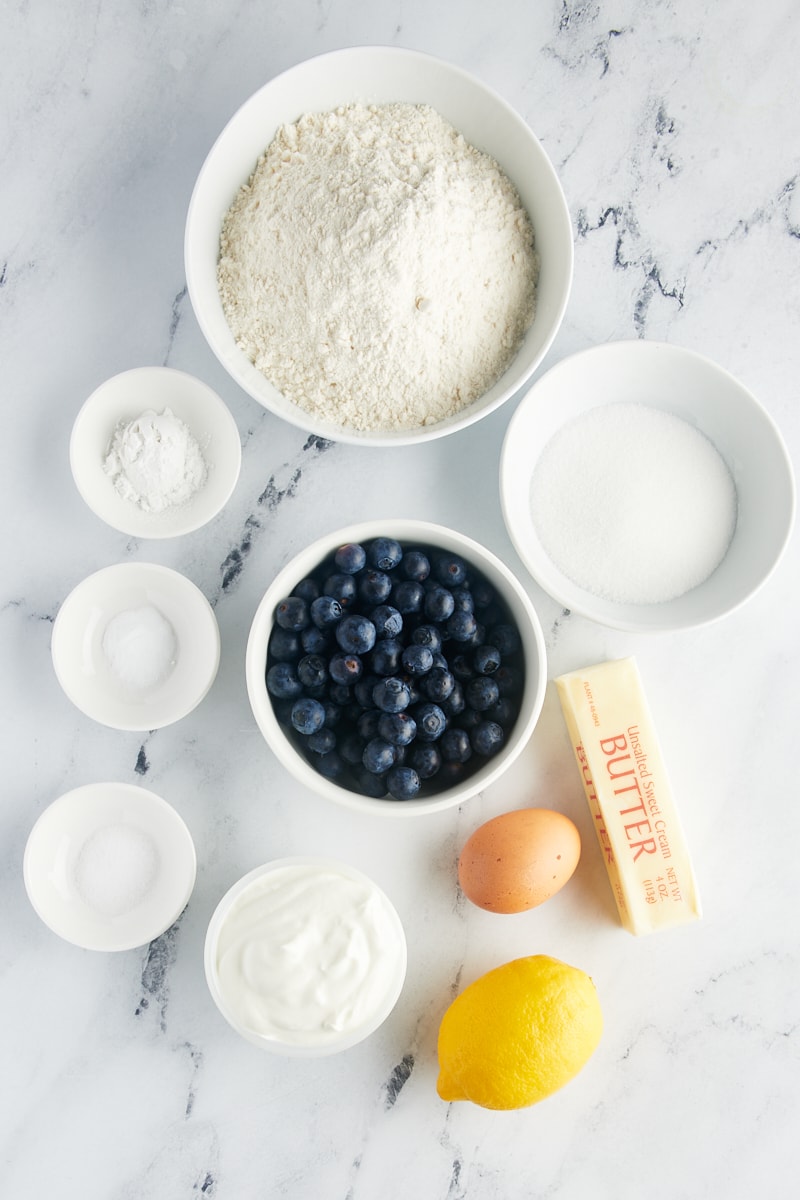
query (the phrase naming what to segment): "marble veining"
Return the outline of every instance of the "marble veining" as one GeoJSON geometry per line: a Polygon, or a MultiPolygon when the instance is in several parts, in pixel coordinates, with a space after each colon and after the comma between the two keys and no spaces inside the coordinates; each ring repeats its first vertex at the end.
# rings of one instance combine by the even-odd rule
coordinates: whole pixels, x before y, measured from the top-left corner
{"type": "Polygon", "coordinates": [[[797,536],[772,580],[747,605],[720,624],[667,637],[629,636],[591,624],[539,591],[516,556],[502,522],[496,463],[514,401],[470,429],[422,448],[368,450],[315,438],[265,412],[233,385],[204,342],[186,294],[182,232],[193,183],[211,144],[234,110],[267,79],[308,56],[353,44],[395,44],[445,57],[485,80],[528,120],[558,170],[573,218],[575,277],[565,321],[541,371],[586,346],[623,337],[673,341],[716,360],[758,395],[800,463],[797,379],[800,372],[800,129],[796,85],[800,24],[795,1],[559,0],[325,2],[78,4],[5,4],[0,21],[4,60],[0,114],[0,353],[5,413],[0,611],[3,801],[0,811],[0,903],[4,916],[2,1133],[5,1194],[19,1200],[57,1194],[70,1200],[398,1200],[412,1194],[430,1200],[736,1200],[793,1194],[800,1095],[800,946],[795,885],[800,826],[792,773],[800,640],[797,536]],[[636,940],[620,929],[552,685],[531,743],[502,781],[460,809],[415,822],[366,821],[301,790],[268,752],[249,709],[242,666],[251,619],[268,583],[293,555],[323,533],[369,516],[422,518],[453,526],[494,548],[528,587],[545,631],[549,676],[608,657],[636,654],[651,702],[700,883],[705,918],[694,927],[636,940]],[[401,1000],[385,1025],[365,1043],[331,1059],[295,1060],[260,1053],[233,1034],[214,1007],[202,976],[205,929],[218,900],[239,875],[269,858],[296,853],[333,854],[374,876],[396,904],[408,934],[410,968],[401,1000]],[[229,404],[243,438],[242,478],[224,511],[204,529],[167,543],[130,539],[103,525],[84,505],[69,474],[68,437],[81,402],[110,374],[157,363],[201,377],[229,404]],[[149,946],[119,955],[83,952],[51,935],[28,905],[20,868],[26,838],[39,813],[63,791],[100,779],[128,780],[162,794],[187,821],[198,851],[197,887],[179,920],[149,946]],[[158,732],[121,734],[85,719],[59,690],[49,654],[53,622],[67,593],[91,571],[121,560],[162,562],[188,575],[213,604],[223,640],[219,676],[191,716],[158,732]],[[576,1081],[532,1110],[498,1114],[437,1098],[436,1035],[445,1006],[473,978],[501,962],[531,952],[555,954],[590,972],[600,992],[607,1026],[598,1052],[576,1081]],[[584,849],[574,880],[542,909],[511,919],[480,912],[457,891],[456,864],[462,842],[489,815],[535,803],[562,809],[579,825],[584,849]]]}

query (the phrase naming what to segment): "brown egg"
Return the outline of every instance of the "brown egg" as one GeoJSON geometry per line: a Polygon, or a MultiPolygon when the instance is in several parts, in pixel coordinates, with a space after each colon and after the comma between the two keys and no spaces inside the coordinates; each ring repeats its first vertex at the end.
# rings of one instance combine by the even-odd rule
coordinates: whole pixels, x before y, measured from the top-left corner
{"type": "Polygon", "coordinates": [[[487,821],[472,834],[463,847],[458,864],[459,883],[466,896],[479,907],[495,913],[518,913],[539,905],[559,891],[574,873],[580,856],[580,835],[574,823],[562,813],[542,808],[525,808],[500,815],[487,821]]]}

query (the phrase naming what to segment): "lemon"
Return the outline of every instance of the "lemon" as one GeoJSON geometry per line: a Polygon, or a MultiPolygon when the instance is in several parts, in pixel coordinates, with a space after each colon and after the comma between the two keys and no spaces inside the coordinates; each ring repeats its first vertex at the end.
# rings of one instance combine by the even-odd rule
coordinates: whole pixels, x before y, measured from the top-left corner
{"type": "Polygon", "coordinates": [[[455,998],[442,1018],[438,1040],[439,1074],[436,1090],[444,1101],[467,1100],[489,1109],[517,1109],[537,1103],[563,1086],[579,1072],[597,1047],[602,1033],[602,1015],[595,986],[587,974],[554,958],[538,954],[514,960],[485,973],[455,998]]]}

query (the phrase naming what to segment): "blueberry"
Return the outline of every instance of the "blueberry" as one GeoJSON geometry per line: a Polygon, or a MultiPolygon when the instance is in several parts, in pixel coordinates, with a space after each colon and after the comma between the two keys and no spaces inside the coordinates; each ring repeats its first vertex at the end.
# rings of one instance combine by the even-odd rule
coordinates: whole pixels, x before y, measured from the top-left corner
{"type": "Polygon", "coordinates": [[[300,640],[303,651],[307,654],[321,654],[329,648],[330,644],[330,636],[328,631],[318,628],[315,624],[311,624],[300,633],[300,640]]]}
{"type": "Polygon", "coordinates": [[[334,562],[339,571],[353,576],[366,565],[366,551],[359,543],[348,543],[339,547],[334,554],[334,562]]]}
{"type": "Polygon", "coordinates": [[[467,567],[463,559],[454,554],[447,553],[438,555],[434,558],[433,567],[433,575],[441,583],[449,587],[455,587],[464,583],[467,577],[467,567]]]}
{"type": "Polygon", "coordinates": [[[375,737],[366,743],[362,756],[362,762],[365,768],[375,774],[383,774],[395,764],[396,758],[396,750],[394,746],[380,737],[375,737]]]}
{"type": "Polygon", "coordinates": [[[404,746],[409,744],[414,740],[416,733],[416,723],[413,717],[406,711],[395,713],[381,713],[378,723],[378,733],[381,738],[395,746],[404,746]]]}
{"type": "Polygon", "coordinates": [[[392,587],[391,598],[394,605],[403,615],[421,612],[424,604],[425,593],[421,583],[413,580],[401,580],[392,587]]]}
{"type": "Polygon", "coordinates": [[[441,702],[441,707],[447,717],[452,718],[459,715],[465,710],[466,702],[462,686],[460,682],[456,680],[453,690],[447,698],[441,702]]]}
{"type": "Polygon", "coordinates": [[[356,728],[358,735],[362,738],[365,743],[378,735],[379,723],[381,714],[379,710],[373,708],[364,711],[357,719],[356,728]]]}
{"type": "Polygon", "coordinates": [[[279,699],[297,698],[302,692],[303,686],[298,677],[294,665],[280,661],[269,668],[266,675],[266,684],[268,692],[279,699]]]}
{"type": "Polygon", "coordinates": [[[378,676],[373,672],[368,672],[363,674],[359,680],[355,683],[353,690],[354,697],[358,704],[364,709],[373,708],[372,692],[375,685],[378,681],[378,676]]]}
{"type": "Polygon", "coordinates": [[[291,725],[299,732],[307,735],[315,733],[323,727],[325,716],[325,711],[321,701],[304,696],[295,700],[291,712],[291,725]]]}
{"type": "Polygon", "coordinates": [[[463,610],[455,610],[445,623],[445,632],[447,637],[457,642],[468,642],[475,634],[477,630],[477,622],[472,612],[463,610]]]}
{"type": "Polygon", "coordinates": [[[495,646],[484,644],[476,649],[473,655],[473,666],[476,672],[481,675],[490,675],[497,671],[501,664],[501,656],[499,651],[495,646]]]}
{"type": "Polygon", "coordinates": [[[343,572],[334,572],[325,579],[323,585],[324,593],[333,597],[338,601],[343,609],[352,608],[357,592],[356,583],[353,577],[343,572]]]}
{"type": "Polygon", "coordinates": [[[320,655],[310,654],[303,657],[297,665],[297,675],[301,683],[307,688],[311,688],[326,684],[328,679],[327,661],[320,655]]]}
{"type": "Polygon", "coordinates": [[[375,706],[383,712],[395,713],[404,710],[410,703],[411,695],[407,684],[396,676],[390,676],[380,680],[374,687],[372,696],[375,706]]]}
{"type": "Polygon", "coordinates": [[[294,586],[293,591],[293,595],[300,596],[309,606],[319,595],[319,585],[313,578],[307,577],[294,586]]]}
{"type": "Polygon", "coordinates": [[[500,694],[504,696],[512,696],[518,693],[522,687],[522,673],[516,668],[502,663],[501,665],[492,677],[496,681],[500,694]]]}
{"type": "Polygon", "coordinates": [[[459,714],[457,721],[459,727],[469,732],[475,728],[485,719],[485,714],[471,707],[465,707],[461,714],[459,714]]]}
{"type": "Polygon", "coordinates": [[[332,683],[329,687],[328,694],[331,701],[338,706],[344,707],[351,703],[353,699],[354,691],[351,686],[344,684],[332,683]]]}
{"type": "Polygon", "coordinates": [[[442,759],[446,762],[466,763],[472,755],[472,749],[469,736],[465,730],[458,728],[448,728],[444,733],[439,742],[439,747],[442,759]]]}
{"type": "Polygon", "coordinates": [[[422,551],[412,549],[404,553],[400,565],[401,572],[407,579],[422,582],[430,575],[430,562],[428,556],[422,551]]]}
{"type": "Polygon", "coordinates": [[[484,711],[483,716],[489,720],[495,721],[505,728],[509,728],[512,724],[517,714],[518,706],[511,697],[501,695],[497,703],[484,711]]]}
{"type": "Polygon", "coordinates": [[[402,658],[403,648],[402,641],[395,639],[385,639],[375,645],[370,660],[372,671],[379,676],[395,675],[400,669],[402,658]]]}
{"type": "Polygon", "coordinates": [[[495,601],[495,594],[494,590],[487,580],[481,576],[476,575],[471,582],[471,588],[476,609],[482,610],[486,608],[495,601]]]}
{"type": "Polygon", "coordinates": [[[280,661],[289,662],[298,659],[301,654],[301,643],[297,633],[282,628],[276,624],[271,632],[268,649],[270,658],[276,662],[280,661]]]}
{"type": "Polygon", "coordinates": [[[423,624],[416,627],[411,634],[411,643],[425,646],[435,653],[441,651],[443,642],[441,631],[436,625],[430,624],[423,624]]]}
{"type": "Polygon", "coordinates": [[[347,766],[340,756],[335,750],[323,755],[312,754],[308,758],[319,774],[326,778],[336,781],[342,778],[347,770],[347,766]]]}
{"type": "Polygon", "coordinates": [[[363,671],[363,664],[358,655],[340,651],[331,656],[328,665],[329,674],[335,683],[349,685],[356,683],[363,671]]]}
{"type": "Polygon", "coordinates": [[[298,596],[292,595],[281,600],[276,607],[275,620],[280,628],[293,632],[298,632],[305,628],[309,621],[309,608],[305,600],[298,596]]]}
{"type": "Polygon", "coordinates": [[[369,612],[369,617],[375,627],[377,639],[398,637],[401,632],[404,624],[402,614],[393,606],[386,604],[381,604],[369,612]]]}
{"type": "Polygon", "coordinates": [[[432,669],[434,658],[432,651],[424,645],[412,644],[403,649],[401,660],[404,670],[413,676],[422,676],[432,669]]]}
{"type": "Polygon", "coordinates": [[[387,601],[392,591],[392,578],[385,572],[378,569],[367,569],[359,576],[358,587],[358,597],[366,606],[377,606],[387,601]]]}
{"type": "Polygon", "coordinates": [[[383,571],[390,571],[399,564],[403,556],[403,549],[399,542],[387,537],[377,537],[367,546],[367,556],[369,564],[383,571]]]}
{"type": "Polygon", "coordinates": [[[434,666],[421,681],[421,689],[430,701],[440,703],[452,693],[455,685],[455,679],[452,673],[439,666],[434,666]]]}
{"type": "Polygon", "coordinates": [[[387,773],[386,783],[389,794],[397,800],[405,800],[413,798],[419,792],[421,784],[420,778],[416,770],[407,766],[396,766],[387,773]]]}
{"type": "Polygon", "coordinates": [[[335,730],[341,723],[344,711],[342,707],[323,695],[321,699],[325,712],[325,726],[335,730]]]}
{"type": "Polygon", "coordinates": [[[309,749],[315,753],[322,755],[330,753],[336,746],[336,736],[333,730],[326,726],[308,736],[306,743],[309,749]]]}
{"type": "Polygon", "coordinates": [[[470,589],[463,587],[451,588],[455,607],[453,612],[466,612],[470,613],[474,612],[474,599],[470,589]]]}
{"type": "Polygon", "coordinates": [[[351,732],[341,739],[338,748],[340,755],[345,762],[351,765],[361,764],[362,756],[366,740],[355,732],[351,732]]]}
{"type": "Polygon", "coordinates": [[[466,649],[473,650],[486,643],[486,629],[482,622],[477,620],[474,633],[463,643],[466,649]]]}
{"type": "Polygon", "coordinates": [[[482,712],[496,704],[500,695],[498,684],[493,676],[476,676],[466,684],[465,693],[466,702],[469,706],[477,711],[482,712]]]}
{"type": "Polygon", "coordinates": [[[520,636],[516,627],[508,623],[494,625],[491,631],[491,642],[498,650],[502,657],[506,658],[518,652],[521,646],[520,636]]]}
{"type": "Polygon", "coordinates": [[[473,749],[476,754],[486,757],[496,754],[501,748],[505,739],[505,734],[501,725],[495,721],[483,720],[470,732],[470,741],[473,749]]]}
{"type": "Polygon", "coordinates": [[[375,627],[369,619],[361,614],[354,613],[346,615],[340,620],[335,629],[335,636],[340,648],[346,652],[354,654],[365,654],[374,646],[376,639],[376,632],[375,627]]]}
{"type": "Polygon", "coordinates": [[[382,777],[369,771],[362,765],[357,765],[353,771],[353,778],[356,788],[361,794],[377,799],[386,797],[386,787],[382,777]]]}
{"type": "Polygon", "coordinates": [[[447,719],[441,707],[434,703],[423,703],[415,708],[412,713],[417,725],[417,740],[421,742],[432,742],[441,737],[447,727],[447,719]]]}
{"type": "Polygon", "coordinates": [[[426,592],[424,603],[424,613],[429,620],[439,622],[446,621],[452,614],[454,610],[454,600],[451,592],[437,583],[426,592]]]}
{"type": "Polygon", "coordinates": [[[415,769],[422,780],[426,780],[435,776],[441,767],[441,756],[434,743],[415,744],[410,757],[410,765],[415,769]]]}
{"type": "Polygon", "coordinates": [[[318,628],[323,629],[336,624],[341,619],[343,611],[342,606],[338,599],[328,593],[320,596],[311,603],[310,610],[311,619],[318,628]]]}
{"type": "Polygon", "coordinates": [[[465,682],[472,678],[475,673],[470,659],[462,652],[453,656],[450,661],[450,668],[456,679],[465,682]]]}

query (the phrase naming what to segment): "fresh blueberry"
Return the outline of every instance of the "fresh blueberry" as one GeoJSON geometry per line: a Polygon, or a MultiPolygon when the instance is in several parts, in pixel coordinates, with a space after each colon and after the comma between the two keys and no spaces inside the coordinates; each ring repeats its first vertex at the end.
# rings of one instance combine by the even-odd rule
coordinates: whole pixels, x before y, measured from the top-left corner
{"type": "Polygon", "coordinates": [[[413,717],[406,711],[395,713],[381,713],[378,723],[378,733],[381,738],[395,746],[404,746],[409,744],[414,740],[416,733],[416,723],[413,717]]]}
{"type": "Polygon", "coordinates": [[[352,607],[356,597],[357,587],[353,576],[342,572],[334,572],[326,577],[323,583],[323,593],[336,598],[344,610],[352,607]]]}
{"type": "Polygon", "coordinates": [[[500,695],[500,691],[495,678],[491,676],[476,676],[466,684],[465,696],[468,706],[480,712],[487,710],[497,703],[500,695]]]}
{"type": "Polygon", "coordinates": [[[464,583],[467,577],[467,569],[465,561],[455,554],[446,553],[436,555],[433,562],[433,575],[441,583],[448,587],[456,587],[464,583]]]}
{"type": "Polygon", "coordinates": [[[364,673],[356,683],[353,689],[354,698],[363,709],[369,709],[373,707],[372,692],[379,677],[373,671],[364,673]]]}
{"type": "Polygon", "coordinates": [[[329,687],[328,694],[331,701],[340,707],[344,707],[351,703],[353,699],[354,692],[351,686],[344,684],[332,683],[329,687]]]}
{"type": "Polygon", "coordinates": [[[474,598],[470,590],[465,587],[451,588],[454,600],[454,612],[466,612],[470,613],[474,612],[474,598]]]}
{"type": "Polygon", "coordinates": [[[456,679],[465,682],[472,678],[475,673],[471,661],[465,654],[460,653],[453,656],[450,661],[450,668],[456,679]]]}
{"type": "Polygon", "coordinates": [[[301,695],[303,686],[297,675],[295,665],[284,662],[278,662],[269,668],[266,675],[266,684],[268,692],[279,699],[286,699],[295,698],[301,695]]]}
{"type": "Polygon", "coordinates": [[[403,651],[403,645],[401,641],[396,639],[385,639],[375,644],[370,660],[371,669],[376,675],[387,676],[396,674],[400,669],[403,651]]]}
{"type": "Polygon", "coordinates": [[[485,719],[485,714],[471,707],[465,707],[461,714],[459,714],[457,722],[459,727],[469,732],[475,728],[485,719]]]}
{"type": "Polygon", "coordinates": [[[359,679],[363,672],[363,663],[358,655],[343,651],[339,651],[331,656],[328,665],[329,674],[335,683],[348,685],[352,685],[359,679]]]}
{"type": "Polygon", "coordinates": [[[457,642],[468,642],[475,634],[477,630],[477,622],[472,612],[463,610],[455,610],[445,623],[445,632],[447,637],[457,642]]]}
{"type": "Polygon", "coordinates": [[[445,762],[467,763],[472,754],[472,749],[469,736],[466,731],[460,728],[449,728],[444,733],[439,742],[439,747],[442,758],[445,762]]]}
{"type": "Polygon", "coordinates": [[[386,781],[387,790],[392,797],[398,800],[405,800],[413,798],[419,792],[421,784],[420,777],[416,770],[408,766],[397,766],[387,772],[386,781]]]}
{"type": "Polygon", "coordinates": [[[311,602],[310,613],[313,622],[320,630],[336,624],[341,619],[343,611],[340,601],[330,594],[323,594],[311,602]]]}
{"type": "Polygon", "coordinates": [[[417,644],[411,644],[403,650],[401,659],[403,668],[412,676],[422,676],[432,669],[434,658],[433,653],[428,647],[417,644]]]}
{"type": "Polygon", "coordinates": [[[411,634],[411,642],[428,648],[435,653],[441,651],[443,642],[441,631],[438,626],[431,624],[423,624],[416,627],[411,634]]]}
{"type": "Polygon", "coordinates": [[[412,549],[404,553],[400,565],[401,572],[407,579],[421,582],[430,576],[430,561],[427,555],[419,550],[412,549]]]}
{"type": "Polygon", "coordinates": [[[377,640],[398,637],[403,629],[403,618],[401,613],[393,606],[386,604],[381,604],[369,612],[369,618],[375,627],[377,640]]]}
{"type": "Polygon", "coordinates": [[[327,651],[330,645],[330,635],[328,631],[319,628],[314,624],[310,624],[307,628],[302,631],[300,635],[300,640],[303,651],[307,654],[322,654],[327,651]]]}
{"type": "Polygon", "coordinates": [[[412,713],[417,725],[417,740],[424,743],[432,742],[440,738],[447,728],[447,718],[441,707],[434,703],[424,703],[414,708],[412,713]]]}
{"type": "Polygon", "coordinates": [[[376,638],[375,625],[366,617],[357,613],[353,613],[344,616],[335,627],[335,636],[340,648],[346,652],[356,654],[364,654],[369,652],[375,644],[376,638]]]}
{"type": "Polygon", "coordinates": [[[449,590],[439,584],[434,584],[426,593],[424,603],[424,614],[430,621],[441,622],[446,621],[452,614],[454,610],[454,602],[452,594],[449,590]]]}
{"type": "Polygon", "coordinates": [[[280,628],[293,632],[299,632],[306,627],[309,621],[309,608],[305,600],[298,596],[292,595],[281,600],[276,607],[275,620],[280,628]]]}
{"type": "Polygon", "coordinates": [[[504,729],[508,729],[512,724],[517,714],[518,706],[510,696],[501,696],[497,703],[485,711],[483,715],[486,719],[498,722],[504,729]]]}
{"type": "Polygon", "coordinates": [[[357,791],[366,796],[377,799],[384,798],[386,794],[386,787],[382,776],[374,774],[360,764],[353,768],[353,780],[357,791]]]}
{"type": "Polygon", "coordinates": [[[404,615],[421,612],[424,604],[425,594],[422,584],[413,580],[401,580],[392,587],[391,598],[394,606],[404,615]]]}
{"type": "Polygon", "coordinates": [[[362,760],[362,756],[366,740],[355,732],[351,732],[341,739],[339,743],[338,749],[341,756],[344,761],[351,765],[360,764],[362,760]]]}
{"type": "Polygon", "coordinates": [[[306,689],[326,685],[328,678],[327,662],[321,655],[310,654],[303,657],[297,665],[297,676],[306,689]]]}
{"type": "Polygon", "coordinates": [[[347,766],[338,753],[334,750],[323,755],[314,754],[310,755],[310,761],[319,774],[333,781],[341,780],[347,770],[347,766]]]}
{"type": "Polygon", "coordinates": [[[336,746],[336,736],[333,730],[326,725],[308,736],[306,743],[309,749],[315,753],[322,755],[330,753],[336,746]]]}
{"type": "Polygon", "coordinates": [[[364,710],[357,719],[356,724],[357,733],[364,743],[378,736],[379,723],[381,714],[379,710],[373,708],[364,710]]]}
{"type": "Polygon", "coordinates": [[[325,711],[325,726],[335,730],[341,723],[344,711],[342,707],[330,699],[323,696],[321,700],[325,711]]]}
{"type": "Polygon", "coordinates": [[[325,716],[325,711],[321,702],[306,695],[295,700],[291,712],[291,725],[299,732],[307,735],[315,733],[323,727],[325,716]]]}
{"type": "Polygon", "coordinates": [[[421,689],[428,699],[436,703],[440,703],[452,693],[455,685],[455,678],[451,672],[435,665],[421,681],[421,689]]]}
{"type": "Polygon", "coordinates": [[[522,675],[520,670],[512,666],[503,663],[494,674],[492,678],[496,681],[500,694],[504,696],[512,696],[518,693],[522,687],[522,675]]]}
{"type": "Polygon", "coordinates": [[[276,662],[282,661],[288,662],[297,660],[301,654],[301,643],[297,633],[282,628],[276,624],[273,628],[270,636],[268,649],[270,658],[276,662]]]}
{"type": "Polygon", "coordinates": [[[457,716],[463,712],[466,706],[466,702],[462,686],[460,682],[456,680],[453,690],[448,697],[441,702],[441,707],[445,714],[449,719],[457,716]]]}
{"type": "Polygon", "coordinates": [[[367,556],[369,564],[383,571],[390,571],[400,563],[403,556],[403,548],[397,540],[386,537],[377,537],[367,546],[367,556]]]}
{"type": "Polygon", "coordinates": [[[395,764],[397,755],[395,746],[380,737],[375,737],[365,744],[362,756],[362,762],[365,768],[375,774],[383,774],[395,764]]]}
{"type": "Polygon", "coordinates": [[[475,649],[472,660],[474,669],[479,675],[490,675],[495,673],[501,665],[501,656],[499,651],[495,646],[484,644],[475,649]]]}
{"type": "Polygon", "coordinates": [[[365,570],[359,577],[358,584],[358,595],[361,602],[368,607],[376,606],[382,604],[388,600],[392,591],[392,579],[387,573],[379,569],[374,568],[365,570]]]}
{"type": "Polygon", "coordinates": [[[318,584],[312,577],[307,577],[294,586],[293,590],[293,594],[303,599],[310,606],[314,599],[318,597],[320,593],[318,584]]]}
{"type": "Polygon", "coordinates": [[[473,749],[476,754],[486,757],[496,754],[501,748],[505,739],[505,734],[501,725],[495,721],[483,720],[470,732],[470,741],[473,749]]]}
{"type": "Polygon", "coordinates": [[[363,546],[357,543],[348,543],[339,547],[334,554],[334,563],[339,571],[353,576],[366,565],[366,552],[363,546]]]}
{"type": "Polygon", "coordinates": [[[415,769],[421,779],[426,780],[434,777],[440,769],[441,763],[441,756],[435,744],[430,743],[426,744],[415,744],[411,753],[409,765],[415,769]]]}
{"type": "Polygon", "coordinates": [[[411,695],[407,684],[396,676],[390,676],[379,680],[373,691],[373,704],[383,712],[397,713],[408,707],[411,699],[411,695]]]}
{"type": "Polygon", "coordinates": [[[470,650],[474,650],[486,643],[486,629],[482,622],[477,621],[474,633],[464,644],[465,649],[470,650]]]}
{"type": "Polygon", "coordinates": [[[471,582],[471,589],[473,596],[476,609],[482,610],[486,608],[495,601],[495,593],[493,588],[483,576],[476,575],[471,582]]]}
{"type": "Polygon", "coordinates": [[[520,636],[516,627],[508,623],[502,623],[495,626],[491,631],[491,643],[495,646],[504,659],[518,652],[521,646],[520,636]]]}

